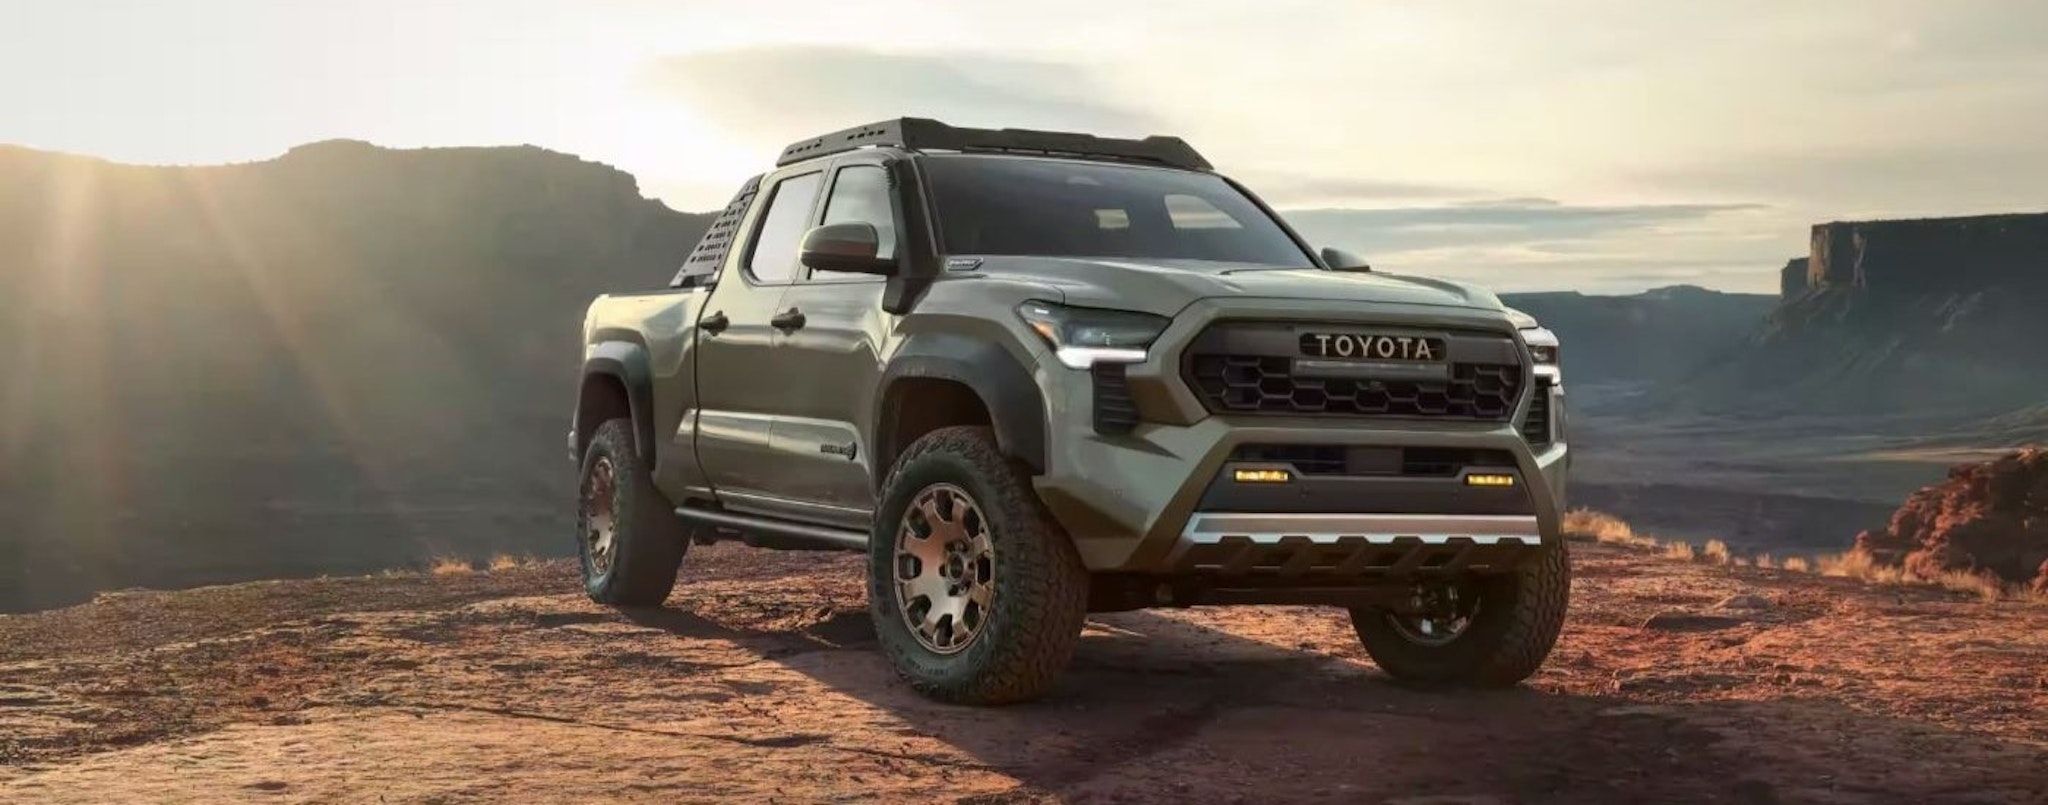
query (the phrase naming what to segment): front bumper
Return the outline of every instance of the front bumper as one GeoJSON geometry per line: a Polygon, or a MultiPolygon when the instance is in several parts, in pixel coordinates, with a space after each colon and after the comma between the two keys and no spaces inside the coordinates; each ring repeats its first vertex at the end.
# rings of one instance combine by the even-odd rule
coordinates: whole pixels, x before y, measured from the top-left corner
{"type": "Polygon", "coordinates": [[[1324,577],[1344,579],[1405,578],[1509,570],[1544,539],[1536,516],[1198,513],[1188,521],[1165,564],[1172,575],[1210,575],[1227,578],[1263,574],[1286,580],[1324,577]]]}
{"type": "MultiPolygon", "coordinates": [[[[1569,452],[1564,436],[1562,386],[1530,386],[1507,421],[1487,422],[1351,417],[1210,415],[1179,378],[1180,347],[1223,314],[1242,319],[1329,321],[1328,304],[1295,300],[1219,300],[1196,303],[1166,331],[1148,361],[1128,368],[1127,377],[1144,421],[1126,434],[1104,435],[1092,427],[1088,373],[1041,362],[1038,381],[1052,408],[1049,467],[1035,482],[1041,498],[1073,538],[1084,564],[1093,572],[1162,575],[1258,573],[1364,577],[1506,569],[1533,548],[1560,540],[1569,452]],[[1429,504],[1396,506],[1375,495],[1366,511],[1335,511],[1325,502],[1305,512],[1215,510],[1214,486],[1241,446],[1277,444],[1473,450],[1509,457],[1523,497],[1508,509],[1476,488],[1471,496],[1433,497],[1429,504]],[[1553,441],[1534,449],[1518,429],[1536,393],[1552,394],[1553,441]]],[[[1511,326],[1485,311],[1409,306],[1373,306],[1352,314],[1364,322],[1490,329],[1512,336],[1511,326]]]]}

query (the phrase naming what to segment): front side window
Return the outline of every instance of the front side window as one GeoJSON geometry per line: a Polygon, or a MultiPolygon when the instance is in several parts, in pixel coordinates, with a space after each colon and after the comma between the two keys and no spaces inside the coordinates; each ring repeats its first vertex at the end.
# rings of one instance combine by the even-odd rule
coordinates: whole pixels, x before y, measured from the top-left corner
{"type": "MultiPolygon", "coordinates": [[[[835,176],[824,214],[823,223],[864,222],[874,226],[878,234],[878,256],[894,256],[896,247],[895,225],[888,182],[884,168],[876,165],[854,165],[840,169],[835,176]]],[[[813,271],[813,279],[830,280],[857,279],[865,281],[878,280],[876,276],[857,273],[813,271]]]]}
{"type": "Polygon", "coordinates": [[[784,179],[775,186],[751,251],[746,269],[756,281],[764,283],[787,283],[795,276],[800,240],[807,229],[811,214],[822,183],[822,173],[814,172],[784,179]]]}
{"type": "Polygon", "coordinates": [[[1052,256],[1203,261],[1306,269],[1316,264],[1270,215],[1221,177],[1208,173],[1070,160],[951,154],[925,156],[922,166],[947,254],[1052,256]]]}

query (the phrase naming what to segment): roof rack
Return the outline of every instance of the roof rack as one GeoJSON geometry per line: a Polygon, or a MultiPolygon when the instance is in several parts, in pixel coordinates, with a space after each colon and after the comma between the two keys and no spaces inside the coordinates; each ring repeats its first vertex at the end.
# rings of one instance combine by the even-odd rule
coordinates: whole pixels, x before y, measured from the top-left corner
{"type": "Polygon", "coordinates": [[[778,167],[821,156],[845,152],[868,146],[887,146],[918,150],[987,151],[1108,158],[1150,162],[1183,169],[1209,171],[1213,166],[1180,137],[1152,136],[1141,139],[1105,138],[1087,134],[1016,129],[981,129],[954,127],[933,119],[906,117],[851,128],[794,143],[784,149],[776,163],[778,167]]]}

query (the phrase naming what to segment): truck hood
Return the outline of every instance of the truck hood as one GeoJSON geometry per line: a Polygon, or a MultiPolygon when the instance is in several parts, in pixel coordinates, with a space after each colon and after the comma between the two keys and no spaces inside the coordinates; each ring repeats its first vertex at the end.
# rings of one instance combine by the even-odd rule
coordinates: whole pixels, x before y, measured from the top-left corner
{"type": "Polygon", "coordinates": [[[1289,269],[1194,260],[1145,260],[995,256],[982,258],[977,270],[988,274],[1028,280],[1059,290],[1069,304],[1110,307],[1170,315],[1205,297],[1253,297],[1327,300],[1333,303],[1388,303],[1500,310],[1503,305],[1493,293],[1468,285],[1435,279],[1370,272],[1345,272],[1311,268],[1289,269]]]}

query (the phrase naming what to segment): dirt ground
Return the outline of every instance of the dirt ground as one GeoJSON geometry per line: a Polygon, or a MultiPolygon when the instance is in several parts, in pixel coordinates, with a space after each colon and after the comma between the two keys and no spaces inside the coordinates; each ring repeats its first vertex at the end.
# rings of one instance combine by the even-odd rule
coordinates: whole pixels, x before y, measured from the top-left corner
{"type": "Polygon", "coordinates": [[[774,553],[727,546],[696,549],[679,590],[661,610],[615,611],[588,603],[565,562],[463,575],[274,582],[181,592],[118,594],[69,610],[0,618],[0,802],[752,802],[1167,803],[2048,802],[2048,605],[1983,602],[1785,572],[1684,563],[1577,542],[1573,619],[1545,671],[1521,689],[1482,693],[1420,692],[1395,685],[1368,662],[1339,612],[1290,608],[1163,610],[1096,617],[1066,682],[1041,703],[973,710],[927,703],[896,683],[873,646],[854,556],[774,553]]]}

